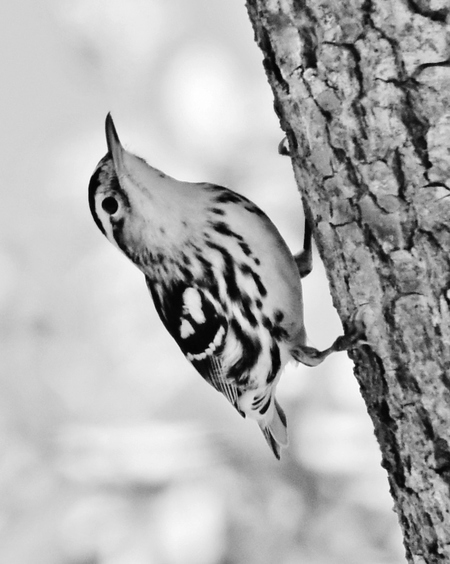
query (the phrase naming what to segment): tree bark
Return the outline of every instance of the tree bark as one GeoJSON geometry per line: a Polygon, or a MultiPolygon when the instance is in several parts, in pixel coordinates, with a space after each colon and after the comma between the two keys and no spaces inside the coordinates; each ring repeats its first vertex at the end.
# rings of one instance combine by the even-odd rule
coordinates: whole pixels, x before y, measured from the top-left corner
{"type": "Polygon", "coordinates": [[[416,564],[450,562],[450,148],[450,11],[448,0],[318,0],[247,0],[247,7],[264,60],[264,66],[275,97],[275,108],[288,138],[295,174],[318,249],[326,268],[335,305],[345,325],[353,311],[363,304],[369,304],[366,320],[369,345],[352,351],[356,374],[382,453],[382,464],[388,472],[390,487],[403,533],[408,561],[416,564]]]}

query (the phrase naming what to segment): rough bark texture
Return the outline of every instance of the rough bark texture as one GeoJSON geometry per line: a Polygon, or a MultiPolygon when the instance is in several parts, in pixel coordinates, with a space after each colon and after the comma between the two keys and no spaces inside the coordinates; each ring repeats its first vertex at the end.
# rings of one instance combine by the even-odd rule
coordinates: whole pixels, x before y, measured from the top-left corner
{"type": "Polygon", "coordinates": [[[425,563],[450,562],[450,102],[449,0],[247,0],[247,6],[275,98],[275,107],[288,138],[296,176],[307,214],[312,222],[316,244],[327,269],[334,302],[344,322],[359,305],[369,303],[367,319],[369,345],[352,353],[356,375],[375,429],[403,533],[408,562],[425,563]]]}

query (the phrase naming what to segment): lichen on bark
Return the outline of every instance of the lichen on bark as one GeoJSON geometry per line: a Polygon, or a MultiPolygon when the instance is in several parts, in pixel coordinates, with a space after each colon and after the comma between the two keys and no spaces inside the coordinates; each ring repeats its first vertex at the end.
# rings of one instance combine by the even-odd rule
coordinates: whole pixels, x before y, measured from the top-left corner
{"type": "Polygon", "coordinates": [[[276,110],[289,141],[294,170],[307,214],[313,225],[314,237],[328,273],[333,299],[345,325],[354,309],[366,303],[370,306],[367,327],[369,345],[354,351],[355,373],[375,429],[403,533],[408,561],[416,563],[450,562],[450,90],[450,10],[447,0],[370,0],[338,2],[324,0],[247,0],[248,9],[273,92],[276,110]]]}

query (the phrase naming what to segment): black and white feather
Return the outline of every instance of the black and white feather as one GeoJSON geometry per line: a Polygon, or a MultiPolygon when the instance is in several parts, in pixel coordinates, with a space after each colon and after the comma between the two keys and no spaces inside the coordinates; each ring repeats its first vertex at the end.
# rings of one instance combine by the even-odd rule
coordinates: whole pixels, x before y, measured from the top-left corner
{"type": "Polygon", "coordinates": [[[280,448],[288,443],[286,418],[275,398],[275,389],[284,367],[289,360],[297,360],[312,365],[318,364],[334,347],[322,353],[306,346],[300,276],[295,260],[275,226],[257,206],[242,196],[226,188],[205,183],[190,183],[177,181],[151,166],[122,147],[112,120],[109,114],[106,121],[107,153],[97,166],[89,184],[89,204],[95,222],[104,235],[135,263],[144,274],[157,311],[163,323],[188,359],[207,382],[224,395],[240,414],[256,420],[275,456],[280,458],[280,448]]]}

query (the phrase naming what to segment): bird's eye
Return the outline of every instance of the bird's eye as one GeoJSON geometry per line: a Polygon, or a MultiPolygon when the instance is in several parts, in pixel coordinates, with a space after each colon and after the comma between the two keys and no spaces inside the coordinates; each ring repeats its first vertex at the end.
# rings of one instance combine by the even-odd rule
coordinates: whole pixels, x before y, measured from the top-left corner
{"type": "Polygon", "coordinates": [[[119,208],[119,204],[116,198],[112,197],[113,196],[109,196],[105,198],[104,198],[102,202],[102,209],[110,215],[114,215],[117,212],[119,208]]]}

